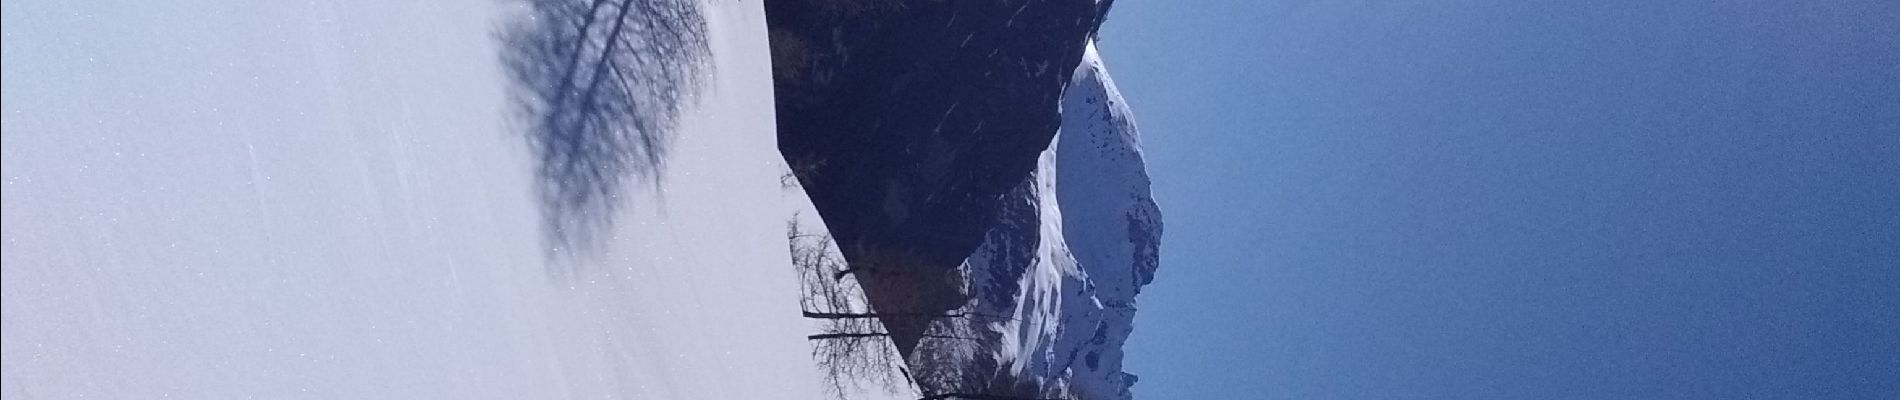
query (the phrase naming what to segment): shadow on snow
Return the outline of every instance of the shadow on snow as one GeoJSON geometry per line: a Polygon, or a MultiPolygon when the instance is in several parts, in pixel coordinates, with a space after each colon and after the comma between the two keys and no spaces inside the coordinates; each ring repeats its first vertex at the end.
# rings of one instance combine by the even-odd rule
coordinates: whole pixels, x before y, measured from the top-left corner
{"type": "Polygon", "coordinates": [[[521,0],[518,14],[498,32],[501,63],[512,84],[510,93],[517,123],[524,125],[535,162],[535,187],[540,205],[545,247],[550,257],[585,255],[599,247],[630,184],[646,183],[657,187],[679,116],[708,68],[707,25],[696,0],[521,0]]]}

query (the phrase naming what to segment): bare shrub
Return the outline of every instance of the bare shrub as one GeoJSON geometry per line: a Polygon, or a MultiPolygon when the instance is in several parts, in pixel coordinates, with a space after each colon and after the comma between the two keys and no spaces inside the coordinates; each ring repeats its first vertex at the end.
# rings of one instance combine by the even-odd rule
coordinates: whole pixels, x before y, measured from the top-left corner
{"type": "Polygon", "coordinates": [[[801,288],[800,306],[803,316],[815,322],[819,332],[808,336],[814,360],[818,365],[827,389],[833,396],[842,399],[855,392],[866,390],[896,392],[909,380],[902,358],[889,339],[890,335],[865,301],[861,288],[848,271],[847,264],[836,250],[831,237],[827,234],[807,232],[793,219],[788,225],[788,239],[793,265],[799,273],[801,288]]]}

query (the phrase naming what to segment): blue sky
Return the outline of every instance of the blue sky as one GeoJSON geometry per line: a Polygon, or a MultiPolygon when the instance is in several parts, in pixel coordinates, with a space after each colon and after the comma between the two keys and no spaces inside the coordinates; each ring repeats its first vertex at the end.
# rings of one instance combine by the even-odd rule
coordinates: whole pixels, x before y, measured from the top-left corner
{"type": "Polygon", "coordinates": [[[1135,394],[1149,399],[1900,399],[1900,22],[1900,3],[1885,1],[1576,1],[1190,2],[1118,1],[1099,45],[1111,71],[1137,115],[1167,226],[1158,281],[1144,292],[1126,367],[1143,377],[1135,394]]]}

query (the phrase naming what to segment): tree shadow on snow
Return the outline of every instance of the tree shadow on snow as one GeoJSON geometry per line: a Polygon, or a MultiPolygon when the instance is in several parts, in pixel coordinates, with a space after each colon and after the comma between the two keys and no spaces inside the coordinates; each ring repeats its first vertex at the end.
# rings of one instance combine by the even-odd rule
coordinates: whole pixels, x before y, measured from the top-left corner
{"type": "Polygon", "coordinates": [[[498,33],[501,63],[512,82],[510,94],[518,124],[524,125],[535,162],[535,188],[540,201],[545,247],[550,257],[586,255],[600,246],[602,233],[610,232],[613,217],[631,184],[646,183],[657,186],[679,115],[708,69],[707,25],[696,0],[520,0],[521,15],[514,16],[498,33]]]}

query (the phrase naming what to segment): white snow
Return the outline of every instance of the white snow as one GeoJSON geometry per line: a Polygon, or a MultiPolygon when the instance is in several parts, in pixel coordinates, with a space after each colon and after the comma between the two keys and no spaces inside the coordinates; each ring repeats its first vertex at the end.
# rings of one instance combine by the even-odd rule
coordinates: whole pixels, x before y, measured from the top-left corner
{"type": "Polygon", "coordinates": [[[1079,265],[1087,272],[1101,314],[1102,332],[1091,333],[1087,343],[1080,345],[1082,357],[1071,365],[1073,388],[1086,399],[1128,398],[1129,377],[1122,371],[1123,345],[1132,332],[1137,293],[1153,276],[1162,226],[1160,212],[1151,195],[1150,184],[1132,112],[1114,84],[1092,43],[1085,51],[1084,58],[1064,96],[1062,133],[1056,148],[1060,189],[1056,192],[1063,210],[1064,235],[1079,265]]]}
{"type": "MultiPolygon", "coordinates": [[[[1138,134],[1131,113],[1102,64],[1092,44],[1064,94],[1062,131],[1040,159],[1036,173],[1035,207],[1039,236],[1031,265],[1019,280],[1015,305],[1014,319],[992,324],[1004,339],[995,349],[995,357],[1020,380],[1037,383],[1047,395],[1073,394],[1086,399],[1131,399],[1128,389],[1133,377],[1122,372],[1122,346],[1131,333],[1136,294],[1151,276],[1161,225],[1159,210],[1152,201],[1138,134]]],[[[969,266],[979,270],[998,267],[990,264],[997,254],[1014,251],[1007,236],[993,236],[969,260],[969,266]]],[[[1010,229],[1012,222],[1006,222],[997,229],[1010,229]]]]}
{"type": "Polygon", "coordinates": [[[321,0],[304,2],[199,1],[117,2],[9,1],[4,12],[4,97],[0,111],[4,167],[0,307],[0,395],[10,398],[666,398],[819,398],[783,237],[787,206],[780,195],[764,22],[758,1],[709,4],[714,69],[699,103],[689,110],[658,190],[631,194],[607,250],[570,279],[553,279],[544,260],[526,145],[508,116],[493,34],[505,4],[321,0]]]}
{"type": "Polygon", "coordinates": [[[1087,272],[1079,266],[1064,237],[1063,212],[1058,202],[1057,157],[1053,148],[1042,153],[1036,170],[1040,236],[1035,262],[1023,276],[1016,303],[1017,311],[1013,318],[999,324],[1012,340],[1005,340],[999,359],[1016,376],[1039,383],[1041,387],[1063,387],[1069,379],[1070,357],[1087,340],[1101,320],[1101,305],[1094,299],[1087,272]]]}

